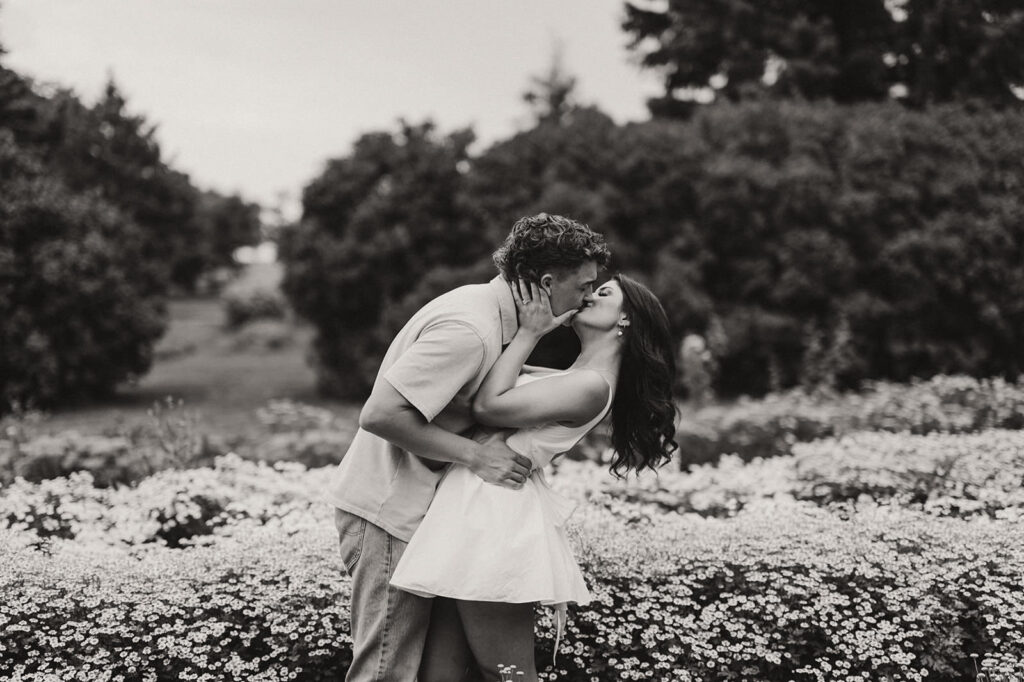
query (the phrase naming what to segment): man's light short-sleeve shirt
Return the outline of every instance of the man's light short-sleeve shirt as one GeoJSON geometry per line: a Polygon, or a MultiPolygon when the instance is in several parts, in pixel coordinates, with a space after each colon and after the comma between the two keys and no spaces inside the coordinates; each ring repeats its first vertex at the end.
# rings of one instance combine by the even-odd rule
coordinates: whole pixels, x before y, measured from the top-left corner
{"type": "MultiPolygon", "coordinates": [[[[516,309],[508,283],[499,276],[489,283],[464,286],[440,296],[421,308],[396,336],[382,362],[375,382],[387,381],[429,421],[449,431],[465,435],[474,425],[470,404],[483,379],[517,329],[516,309]]],[[[446,466],[434,460],[426,460],[360,428],[336,471],[324,498],[332,504],[367,520],[407,543],[422,519],[446,466]]]]}

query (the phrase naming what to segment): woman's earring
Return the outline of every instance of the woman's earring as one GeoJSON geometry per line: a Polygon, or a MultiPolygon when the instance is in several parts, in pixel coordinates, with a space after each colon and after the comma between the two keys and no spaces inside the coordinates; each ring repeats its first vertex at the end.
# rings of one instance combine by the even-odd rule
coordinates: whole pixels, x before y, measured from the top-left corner
{"type": "Polygon", "coordinates": [[[623,331],[625,327],[629,326],[630,322],[626,319],[622,319],[618,324],[619,330],[618,328],[617,336],[623,336],[623,331]]]}

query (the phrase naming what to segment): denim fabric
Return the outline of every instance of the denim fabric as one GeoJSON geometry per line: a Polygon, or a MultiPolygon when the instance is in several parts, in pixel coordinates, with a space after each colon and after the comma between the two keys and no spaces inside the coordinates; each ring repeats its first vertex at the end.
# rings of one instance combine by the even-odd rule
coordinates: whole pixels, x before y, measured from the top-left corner
{"type": "Polygon", "coordinates": [[[360,517],[340,509],[335,509],[335,522],[339,535],[341,559],[352,580],[351,617],[351,631],[353,642],[353,661],[346,677],[346,682],[413,682],[420,664],[433,601],[391,587],[389,583],[395,568],[407,544],[360,517]]]}

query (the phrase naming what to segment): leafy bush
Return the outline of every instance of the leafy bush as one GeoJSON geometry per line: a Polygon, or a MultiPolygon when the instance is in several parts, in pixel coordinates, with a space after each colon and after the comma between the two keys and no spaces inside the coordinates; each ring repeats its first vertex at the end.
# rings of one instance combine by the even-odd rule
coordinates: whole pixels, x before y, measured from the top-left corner
{"type": "Polygon", "coordinates": [[[12,463],[13,475],[34,482],[60,477],[75,471],[94,471],[97,475],[96,484],[106,486],[116,481],[137,480],[152,472],[145,459],[133,457],[132,446],[128,440],[120,437],[110,438],[102,436],[83,436],[75,431],[68,431],[52,436],[42,436],[19,446],[19,454],[12,463]]]}
{"type": "Polygon", "coordinates": [[[212,461],[213,457],[226,451],[222,440],[199,431],[197,412],[185,410],[183,401],[168,397],[164,402],[155,402],[144,421],[112,427],[101,435],[83,434],[73,430],[45,434],[46,417],[43,413],[12,414],[0,421],[0,484],[9,482],[18,476],[33,482],[69,475],[74,472],[89,471],[95,484],[102,487],[135,482],[159,470],[194,466],[212,461]]]}
{"type": "Polygon", "coordinates": [[[732,405],[709,406],[685,417],[680,424],[677,439],[680,445],[681,467],[715,460],[724,453],[736,453],[745,460],[789,454],[794,444],[866,430],[873,430],[922,434],[934,432],[967,433],[991,428],[1024,429],[1024,382],[1006,382],[1002,378],[979,379],[963,376],[936,376],[928,380],[915,380],[907,384],[868,382],[863,391],[855,393],[812,392],[796,389],[758,399],[743,398],[732,405]]]}
{"type": "MultiPolygon", "coordinates": [[[[726,455],[715,463],[696,466],[687,472],[661,471],[656,476],[649,473],[623,481],[609,480],[603,469],[593,472],[588,495],[607,496],[615,500],[662,512],[690,513],[708,517],[730,517],[752,504],[767,499],[793,499],[800,488],[794,457],[780,457],[744,462],[736,455],[726,455]]],[[[636,510],[631,505],[625,509],[633,514],[636,510]]]]}
{"type": "Polygon", "coordinates": [[[717,337],[713,390],[720,396],[759,395],[802,384],[857,388],[866,380],[903,381],[940,374],[1013,377],[1024,370],[1024,318],[1018,302],[1024,295],[1024,275],[1017,262],[1024,238],[1019,188],[1024,184],[1024,118],[1019,107],[990,112],[959,104],[912,111],[894,102],[846,106],[824,103],[760,101],[703,106],[689,121],[658,120],[620,126],[596,109],[577,107],[469,157],[465,133],[436,137],[430,124],[362,136],[351,156],[333,161],[304,191],[305,220],[283,239],[282,258],[288,269],[285,288],[296,309],[314,323],[320,336],[315,348],[325,389],[363,396],[390,338],[382,321],[436,267],[463,269],[487,256],[517,217],[543,210],[582,219],[607,235],[617,268],[646,278],[665,304],[677,341],[689,334],[717,337]]]}
{"type": "Polygon", "coordinates": [[[250,321],[264,319],[283,319],[288,309],[283,295],[278,291],[265,289],[254,289],[242,290],[230,289],[222,296],[227,326],[235,330],[250,321]]]}
{"type": "Polygon", "coordinates": [[[1024,370],[1024,322],[1017,302],[1024,291],[1024,276],[1016,263],[1024,237],[1018,196],[1024,172],[1013,160],[1024,154],[1024,115],[1019,107],[995,112],[951,105],[914,112],[894,103],[849,106],[762,101],[703,107],[687,122],[656,121],[622,128],[615,137],[614,154],[594,173],[606,187],[606,204],[616,208],[604,224],[619,237],[615,244],[620,266],[648,272],[678,334],[703,333],[719,318],[727,342],[719,357],[715,389],[720,395],[761,394],[815,380],[851,389],[867,378],[901,381],[941,374],[1012,377],[1024,370]],[[633,242],[633,251],[623,251],[620,242],[633,242]]]}
{"type": "Polygon", "coordinates": [[[273,320],[265,319],[246,323],[231,336],[227,345],[232,351],[243,352],[274,352],[290,347],[295,341],[295,328],[293,324],[283,320],[273,320]]]}
{"type": "Polygon", "coordinates": [[[143,234],[135,223],[108,203],[92,194],[74,194],[59,182],[42,176],[42,169],[14,145],[8,132],[0,129],[0,319],[5,320],[0,333],[0,411],[16,402],[47,406],[77,398],[109,394],[120,381],[149,371],[154,343],[166,327],[166,305],[155,291],[158,274],[142,256],[143,234]]]}
{"type": "Polygon", "coordinates": [[[380,333],[379,325],[386,310],[416,289],[426,273],[437,266],[460,267],[476,262],[496,245],[481,233],[483,226],[472,220],[458,197],[472,133],[463,130],[441,137],[429,122],[417,126],[402,122],[399,131],[369,133],[356,140],[352,156],[330,160],[323,173],[303,190],[303,222],[281,234],[279,255],[287,270],[282,286],[296,312],[312,322],[318,331],[314,344],[320,388],[331,395],[360,398],[367,394],[390,339],[380,333]]]}

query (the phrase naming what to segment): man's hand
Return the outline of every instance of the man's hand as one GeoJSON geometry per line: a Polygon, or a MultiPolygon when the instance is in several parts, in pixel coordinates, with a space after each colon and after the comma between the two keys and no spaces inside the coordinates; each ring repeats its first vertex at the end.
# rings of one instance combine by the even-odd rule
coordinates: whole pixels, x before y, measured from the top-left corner
{"type": "Polygon", "coordinates": [[[528,458],[517,453],[502,442],[479,444],[475,454],[474,461],[468,465],[471,471],[486,482],[516,490],[521,489],[532,470],[532,461],[528,458]]]}

